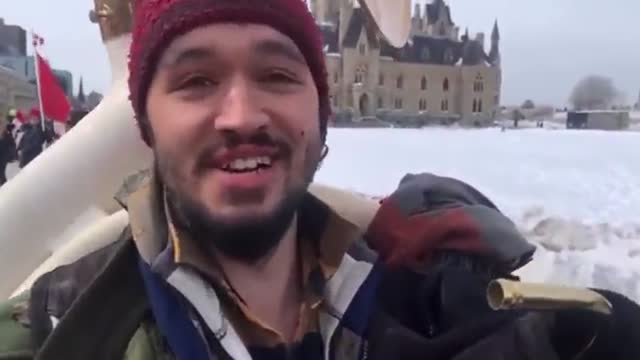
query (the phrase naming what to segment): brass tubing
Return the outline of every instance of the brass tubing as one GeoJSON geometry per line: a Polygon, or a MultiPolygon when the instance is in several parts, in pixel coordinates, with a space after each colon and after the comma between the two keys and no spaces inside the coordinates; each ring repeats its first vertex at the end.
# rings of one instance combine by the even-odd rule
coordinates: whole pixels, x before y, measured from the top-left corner
{"type": "Polygon", "coordinates": [[[91,22],[99,24],[103,41],[108,41],[129,33],[132,31],[132,24],[133,0],[94,0],[95,8],[89,12],[89,17],[91,22]]]}
{"type": "Polygon", "coordinates": [[[573,287],[513,281],[504,279],[499,279],[491,282],[487,288],[487,299],[490,307],[494,310],[547,310],[580,309],[591,311],[603,314],[610,315],[612,311],[612,306],[606,298],[594,291],[588,289],[573,287]]]}

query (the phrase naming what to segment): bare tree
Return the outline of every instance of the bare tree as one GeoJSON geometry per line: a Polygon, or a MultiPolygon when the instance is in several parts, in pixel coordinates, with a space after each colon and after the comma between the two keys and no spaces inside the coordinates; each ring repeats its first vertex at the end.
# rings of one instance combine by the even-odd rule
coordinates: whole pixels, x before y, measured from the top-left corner
{"type": "Polygon", "coordinates": [[[522,110],[523,109],[533,109],[535,108],[535,104],[532,100],[528,99],[521,105],[522,110]]]}
{"type": "Polygon", "coordinates": [[[611,79],[603,76],[592,75],[584,78],[575,85],[570,97],[570,102],[576,110],[585,110],[608,109],[615,101],[619,94],[611,79]]]}

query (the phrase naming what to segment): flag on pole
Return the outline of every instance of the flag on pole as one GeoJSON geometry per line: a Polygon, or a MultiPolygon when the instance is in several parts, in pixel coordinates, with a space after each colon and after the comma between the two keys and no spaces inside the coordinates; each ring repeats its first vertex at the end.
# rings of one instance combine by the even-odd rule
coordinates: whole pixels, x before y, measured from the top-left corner
{"type": "Polygon", "coordinates": [[[49,64],[36,52],[37,63],[38,81],[41,104],[41,110],[45,117],[58,122],[65,122],[68,120],[71,110],[71,106],[63,90],[59,84],[49,64]]]}
{"type": "Polygon", "coordinates": [[[44,44],[44,38],[41,37],[35,33],[34,32],[32,38],[33,36],[32,43],[33,47],[36,48],[39,46],[45,45],[44,44]]]}

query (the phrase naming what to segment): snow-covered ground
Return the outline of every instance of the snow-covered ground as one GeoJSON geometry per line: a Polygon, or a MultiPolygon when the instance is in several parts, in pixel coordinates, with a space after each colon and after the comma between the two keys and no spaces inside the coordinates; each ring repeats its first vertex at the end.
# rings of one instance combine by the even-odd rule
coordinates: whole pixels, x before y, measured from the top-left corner
{"type": "Polygon", "coordinates": [[[640,132],[578,131],[535,129],[502,132],[498,129],[469,130],[457,129],[335,129],[330,129],[328,138],[330,153],[317,176],[318,181],[373,195],[382,195],[392,192],[403,175],[409,172],[427,172],[459,178],[473,185],[486,194],[508,215],[514,219],[528,238],[540,246],[535,261],[521,271],[524,278],[575,285],[594,286],[618,290],[640,302],[640,132]]]}

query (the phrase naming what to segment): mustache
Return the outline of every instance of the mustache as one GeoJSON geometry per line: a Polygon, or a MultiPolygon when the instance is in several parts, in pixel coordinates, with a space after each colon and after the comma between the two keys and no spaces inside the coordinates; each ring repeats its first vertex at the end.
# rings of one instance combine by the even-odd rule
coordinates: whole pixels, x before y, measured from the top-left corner
{"type": "Polygon", "coordinates": [[[250,146],[260,148],[269,148],[274,150],[275,157],[282,159],[289,159],[293,151],[293,147],[285,137],[265,132],[259,132],[246,136],[236,133],[223,133],[218,136],[209,143],[205,147],[200,153],[197,159],[197,169],[205,169],[212,166],[216,155],[222,152],[231,152],[243,147],[250,146]]]}

